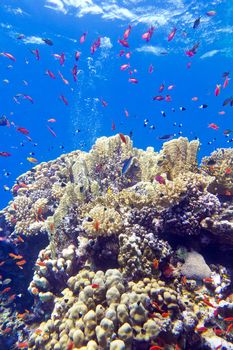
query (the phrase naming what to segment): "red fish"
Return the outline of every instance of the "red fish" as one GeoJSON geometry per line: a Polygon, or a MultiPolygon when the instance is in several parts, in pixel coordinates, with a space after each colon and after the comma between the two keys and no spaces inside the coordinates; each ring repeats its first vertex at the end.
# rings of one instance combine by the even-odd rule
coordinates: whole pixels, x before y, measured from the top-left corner
{"type": "Polygon", "coordinates": [[[177,29],[175,27],[170,33],[168,36],[168,41],[171,41],[174,37],[176,33],[177,29]]]}
{"type": "Polygon", "coordinates": [[[65,95],[60,95],[61,100],[63,101],[65,105],[68,105],[69,104],[68,101],[64,96],[65,95]]]}
{"type": "Polygon", "coordinates": [[[227,75],[223,84],[223,88],[226,88],[228,86],[229,82],[229,78],[227,75]]]}
{"type": "Polygon", "coordinates": [[[164,100],[164,97],[160,95],[156,95],[158,96],[154,96],[153,99],[153,100],[160,101],[164,100]]]}
{"type": "Polygon", "coordinates": [[[121,133],[119,133],[120,138],[122,141],[122,142],[126,144],[127,142],[125,135],[121,133]]]}
{"type": "Polygon", "coordinates": [[[214,92],[216,97],[217,96],[220,94],[220,90],[221,86],[220,84],[217,84],[214,92]]]}
{"type": "Polygon", "coordinates": [[[138,83],[138,80],[134,78],[130,78],[127,80],[131,83],[136,84],[138,83]]]}
{"type": "Polygon", "coordinates": [[[52,118],[51,118],[47,120],[49,121],[48,122],[52,123],[56,122],[56,119],[52,118]]]}
{"type": "Polygon", "coordinates": [[[75,54],[75,60],[78,61],[80,57],[81,53],[82,52],[76,51],[75,54]]]}
{"type": "Polygon", "coordinates": [[[125,51],[124,50],[120,50],[119,55],[120,57],[124,55],[125,53],[125,51]]]}
{"type": "Polygon", "coordinates": [[[27,95],[23,95],[24,99],[28,99],[31,103],[35,103],[34,102],[31,96],[27,95]]]}
{"type": "Polygon", "coordinates": [[[84,43],[86,39],[87,33],[88,32],[84,32],[80,38],[80,44],[84,43]]]}
{"type": "Polygon", "coordinates": [[[77,79],[77,65],[75,64],[72,70],[72,72],[73,78],[76,83],[77,79]]]}
{"type": "Polygon", "coordinates": [[[66,79],[64,77],[60,71],[58,71],[58,73],[64,83],[64,84],[69,85],[69,81],[66,79]]]}
{"type": "Polygon", "coordinates": [[[47,127],[51,134],[55,137],[57,136],[55,132],[48,126],[47,127]]]}
{"type": "Polygon", "coordinates": [[[102,107],[105,107],[109,104],[104,100],[102,99],[100,100],[102,105],[104,106],[102,107]]]}
{"type": "Polygon", "coordinates": [[[146,42],[149,42],[151,39],[154,32],[154,27],[152,26],[148,29],[149,30],[142,35],[142,39],[146,40],[146,42]]]}
{"type": "Polygon", "coordinates": [[[166,95],[165,100],[166,102],[170,102],[171,100],[171,96],[170,95],[166,95]]]}
{"type": "Polygon", "coordinates": [[[211,17],[216,15],[216,11],[212,10],[209,11],[205,14],[210,17],[211,17]]]}
{"type": "Polygon", "coordinates": [[[166,183],[165,179],[163,179],[165,178],[160,175],[156,175],[155,178],[156,181],[160,183],[158,184],[162,184],[165,185],[166,183]]]}
{"type": "Polygon", "coordinates": [[[99,288],[99,284],[94,283],[90,285],[92,286],[91,287],[94,289],[99,288]]]}
{"type": "Polygon", "coordinates": [[[125,31],[123,35],[124,40],[127,40],[130,34],[132,28],[130,24],[127,29],[125,31]]]}
{"type": "Polygon", "coordinates": [[[37,60],[40,60],[40,57],[39,50],[37,49],[33,50],[30,51],[35,55],[35,56],[37,60]]]}
{"type": "Polygon", "coordinates": [[[99,36],[96,41],[92,44],[91,49],[91,54],[93,55],[97,49],[98,48],[99,48],[101,43],[101,39],[99,36]]]}
{"type": "Polygon", "coordinates": [[[2,52],[1,55],[10,59],[14,61],[15,63],[16,59],[12,54],[6,52],[2,52]]]}
{"type": "Polygon", "coordinates": [[[154,68],[152,64],[150,64],[148,71],[150,74],[154,71],[154,68]]]}
{"type": "Polygon", "coordinates": [[[11,153],[7,152],[0,152],[0,156],[7,157],[11,156],[11,153]]]}
{"type": "Polygon", "coordinates": [[[120,70],[124,71],[128,69],[130,66],[130,64],[124,64],[120,66],[120,70]]]}
{"type": "Polygon", "coordinates": [[[164,348],[160,346],[155,345],[153,346],[152,346],[148,349],[151,350],[163,350],[164,348]]]}
{"type": "Polygon", "coordinates": [[[57,79],[56,78],[53,72],[49,70],[46,70],[46,74],[53,79],[57,79]]]}
{"type": "Polygon", "coordinates": [[[112,127],[111,128],[113,132],[116,128],[116,126],[113,120],[112,123],[112,127]]]}
{"type": "Polygon", "coordinates": [[[129,45],[127,41],[123,39],[119,39],[118,42],[124,47],[130,48],[129,47],[129,45]]]}
{"type": "Polygon", "coordinates": [[[219,128],[219,126],[213,123],[211,123],[207,126],[210,128],[215,129],[213,130],[218,130],[219,128]]]}
{"type": "Polygon", "coordinates": [[[165,85],[163,84],[161,84],[159,88],[159,92],[162,92],[164,89],[165,85]]]}
{"type": "Polygon", "coordinates": [[[18,127],[17,130],[18,131],[25,135],[28,135],[29,133],[29,132],[26,128],[22,127],[18,127]]]}
{"type": "Polygon", "coordinates": [[[65,59],[65,55],[66,54],[62,53],[59,60],[60,65],[64,65],[65,59]]]}

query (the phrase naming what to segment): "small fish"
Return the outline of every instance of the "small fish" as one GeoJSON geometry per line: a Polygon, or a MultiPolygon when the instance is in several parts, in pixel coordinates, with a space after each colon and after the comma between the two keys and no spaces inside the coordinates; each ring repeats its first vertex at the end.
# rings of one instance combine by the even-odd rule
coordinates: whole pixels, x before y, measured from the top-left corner
{"type": "Polygon", "coordinates": [[[182,106],[178,108],[181,110],[179,111],[185,111],[186,109],[186,108],[182,106]]]}
{"type": "Polygon", "coordinates": [[[128,110],[124,109],[125,116],[128,118],[129,117],[129,113],[128,110]]]}
{"type": "Polygon", "coordinates": [[[130,64],[124,64],[120,66],[120,70],[124,71],[128,69],[130,66],[130,64]]]}
{"type": "Polygon", "coordinates": [[[130,34],[132,28],[131,25],[128,25],[128,27],[125,31],[123,35],[124,40],[127,40],[130,34]]]}
{"type": "Polygon", "coordinates": [[[156,95],[158,96],[154,96],[153,99],[153,100],[160,101],[164,100],[164,97],[160,95],[156,95]]]}
{"type": "Polygon", "coordinates": [[[100,101],[104,108],[105,107],[109,104],[105,101],[106,100],[100,99],[100,100],[100,101]]]}
{"type": "Polygon", "coordinates": [[[145,42],[149,42],[151,39],[154,32],[154,28],[155,29],[152,25],[148,30],[148,31],[143,34],[142,35],[142,39],[145,40],[147,41],[145,42]]]}
{"type": "Polygon", "coordinates": [[[225,173],[227,175],[228,175],[232,173],[232,169],[230,168],[226,168],[225,173]]]}
{"type": "Polygon", "coordinates": [[[94,229],[97,231],[98,231],[100,226],[100,222],[97,220],[95,220],[95,222],[93,224],[94,229]]]}
{"type": "Polygon", "coordinates": [[[124,160],[122,168],[121,175],[122,175],[126,174],[132,164],[132,160],[133,158],[132,156],[128,158],[129,159],[124,160]]]}
{"type": "Polygon", "coordinates": [[[16,62],[16,58],[11,54],[6,52],[2,52],[1,54],[0,52],[0,55],[8,58],[15,62],[16,62]]]}
{"type": "Polygon", "coordinates": [[[198,101],[198,97],[195,96],[194,98],[193,96],[191,100],[194,101],[198,101]]]}
{"type": "Polygon", "coordinates": [[[25,135],[28,135],[29,133],[29,132],[26,128],[22,127],[18,127],[16,130],[20,132],[25,135]]]}
{"type": "Polygon", "coordinates": [[[4,79],[3,82],[7,84],[11,83],[10,82],[8,79],[4,79]]]}
{"type": "Polygon", "coordinates": [[[170,91],[171,90],[174,88],[174,85],[169,85],[167,89],[170,91]]]}
{"type": "Polygon", "coordinates": [[[159,88],[159,92],[162,92],[164,89],[165,85],[162,83],[159,88]]]}
{"type": "Polygon", "coordinates": [[[48,122],[52,123],[56,122],[56,119],[52,118],[51,118],[47,120],[49,121],[48,122]]]}
{"type": "Polygon", "coordinates": [[[35,264],[41,267],[46,267],[47,266],[45,262],[41,261],[40,261],[35,264]]]}
{"type": "Polygon", "coordinates": [[[57,136],[55,132],[48,126],[47,127],[51,134],[55,137],[57,136]]]}
{"type": "Polygon", "coordinates": [[[39,50],[37,49],[33,50],[31,50],[31,53],[35,55],[36,59],[36,60],[40,60],[40,57],[39,50]]]}
{"type": "Polygon", "coordinates": [[[27,157],[27,160],[30,162],[34,164],[38,162],[38,160],[36,158],[32,157],[27,157]]]}
{"type": "Polygon", "coordinates": [[[213,130],[218,130],[219,128],[219,126],[214,123],[211,123],[207,126],[210,128],[215,129],[213,130]]]}
{"type": "Polygon", "coordinates": [[[72,341],[70,341],[67,346],[67,349],[65,350],[72,350],[74,346],[74,342],[72,341]]]}
{"type": "Polygon", "coordinates": [[[129,59],[130,59],[131,55],[131,52],[127,52],[125,55],[126,58],[129,59]]]}
{"type": "Polygon", "coordinates": [[[222,105],[225,106],[229,104],[229,102],[230,104],[233,99],[232,97],[228,97],[230,98],[225,99],[222,105]]]}
{"type": "Polygon", "coordinates": [[[26,264],[26,260],[19,260],[21,261],[17,261],[16,263],[18,266],[22,266],[26,264]]]}
{"type": "Polygon", "coordinates": [[[154,259],[153,262],[153,267],[157,270],[159,266],[159,260],[158,259],[154,259]]]}
{"type": "Polygon", "coordinates": [[[229,83],[229,79],[230,80],[228,76],[225,78],[224,84],[223,82],[223,86],[224,90],[228,85],[229,83]]]}
{"type": "Polygon", "coordinates": [[[201,17],[197,18],[194,22],[193,27],[193,29],[195,29],[199,26],[201,17]]]}
{"type": "Polygon", "coordinates": [[[168,36],[168,41],[171,41],[174,37],[176,33],[177,30],[178,29],[174,28],[173,29],[168,36]]]}
{"type": "Polygon", "coordinates": [[[46,74],[53,79],[57,79],[56,78],[53,72],[49,70],[46,70],[46,74]]]}
{"type": "Polygon", "coordinates": [[[135,78],[130,78],[127,80],[131,83],[136,84],[138,83],[138,80],[135,78]]]}
{"type": "Polygon", "coordinates": [[[75,54],[75,60],[78,61],[80,59],[81,53],[80,51],[76,51],[75,54]]]}
{"type": "Polygon", "coordinates": [[[78,73],[77,69],[77,65],[75,64],[72,69],[72,75],[75,82],[77,81],[77,71],[78,73]]]}
{"type": "Polygon", "coordinates": [[[175,136],[175,134],[166,134],[164,135],[159,137],[159,139],[164,140],[165,140],[169,139],[175,136]]]}
{"type": "Polygon", "coordinates": [[[11,289],[11,287],[7,287],[1,291],[0,294],[2,295],[9,292],[11,289]]]}
{"type": "Polygon", "coordinates": [[[186,66],[188,70],[189,68],[190,70],[192,63],[192,62],[188,62],[186,66]]]}
{"type": "Polygon", "coordinates": [[[18,34],[17,39],[18,40],[24,39],[25,37],[25,35],[23,34],[18,34]]]}
{"type": "Polygon", "coordinates": [[[11,153],[7,152],[0,152],[0,156],[4,157],[8,157],[11,156],[11,153]]]}
{"type": "Polygon", "coordinates": [[[28,342],[20,342],[22,343],[17,343],[16,345],[17,349],[27,349],[29,345],[28,342]]]}
{"type": "Polygon", "coordinates": [[[91,54],[94,54],[97,49],[98,48],[99,48],[101,43],[101,39],[99,36],[96,41],[91,45],[91,54]]]}
{"type": "Polygon", "coordinates": [[[219,84],[217,84],[214,92],[215,96],[218,96],[220,93],[221,85],[219,84]]]}
{"type": "Polygon", "coordinates": [[[166,103],[167,102],[171,102],[171,96],[170,95],[166,95],[165,98],[166,103]]]}
{"type": "Polygon", "coordinates": [[[63,96],[65,95],[60,95],[61,100],[62,100],[67,107],[68,104],[68,100],[63,96]]]}
{"type": "Polygon", "coordinates": [[[204,327],[196,327],[195,330],[199,333],[203,333],[207,331],[209,329],[207,328],[203,326],[204,327]]]}
{"type": "Polygon", "coordinates": [[[47,38],[42,38],[42,39],[47,45],[52,46],[53,44],[52,40],[51,40],[47,38]]]}
{"type": "Polygon", "coordinates": [[[216,11],[212,10],[211,10],[207,12],[206,11],[206,15],[210,17],[212,17],[216,15],[216,11]]]}
{"type": "Polygon", "coordinates": [[[160,346],[155,345],[153,346],[152,346],[148,349],[151,350],[163,350],[164,348],[160,346]]]}
{"type": "Polygon", "coordinates": [[[228,129],[227,129],[223,131],[223,134],[226,135],[230,135],[232,132],[232,130],[228,129]]]}
{"type": "Polygon", "coordinates": [[[209,283],[213,283],[214,281],[211,277],[207,277],[202,279],[203,282],[208,284],[209,283]]]}
{"type": "Polygon", "coordinates": [[[5,191],[9,191],[11,189],[6,185],[3,186],[3,187],[5,191]]]}
{"type": "Polygon", "coordinates": [[[120,133],[119,134],[120,138],[123,143],[127,144],[127,140],[124,134],[120,133]]]}
{"type": "Polygon", "coordinates": [[[80,44],[83,44],[85,42],[87,34],[87,32],[84,32],[80,38],[80,44]]]}
{"type": "MultiPolygon", "coordinates": [[[[161,184],[165,185],[166,183],[166,182],[163,176],[159,175],[156,175],[154,179],[160,184],[161,184]]],[[[163,136],[167,136],[169,135],[165,135],[163,136]]]]}
{"type": "Polygon", "coordinates": [[[208,105],[207,104],[203,104],[199,106],[200,109],[204,109],[208,107],[208,105]]]}
{"type": "Polygon", "coordinates": [[[114,122],[114,121],[112,121],[111,129],[113,132],[116,128],[116,126],[114,122]]]}
{"type": "Polygon", "coordinates": [[[7,285],[11,283],[13,281],[9,278],[5,279],[2,283],[2,285],[7,285]]]}
{"type": "Polygon", "coordinates": [[[122,39],[118,39],[118,42],[124,47],[125,47],[129,48],[129,44],[126,40],[122,39]]]}
{"type": "Polygon", "coordinates": [[[228,322],[232,322],[233,321],[233,317],[228,317],[223,319],[225,320],[223,321],[228,322]]]}
{"type": "Polygon", "coordinates": [[[69,81],[66,79],[64,77],[60,71],[58,71],[58,73],[64,83],[64,84],[69,85],[69,81]]]}
{"type": "Polygon", "coordinates": [[[96,289],[100,287],[99,284],[94,283],[90,285],[92,286],[91,287],[94,289],[96,289]]]}
{"type": "Polygon", "coordinates": [[[154,70],[154,68],[152,64],[150,64],[148,70],[149,73],[151,74],[154,70]]]}
{"type": "Polygon", "coordinates": [[[9,253],[8,255],[14,259],[19,260],[23,258],[23,256],[14,254],[15,253],[9,253]]]}
{"type": "Polygon", "coordinates": [[[215,307],[205,296],[204,299],[202,301],[208,306],[215,308],[215,307]]]}
{"type": "Polygon", "coordinates": [[[0,119],[0,126],[10,126],[10,124],[8,120],[4,114],[0,119]]]}
{"type": "Polygon", "coordinates": [[[34,102],[31,96],[27,95],[23,95],[23,98],[28,100],[32,103],[34,103],[34,102]]]}

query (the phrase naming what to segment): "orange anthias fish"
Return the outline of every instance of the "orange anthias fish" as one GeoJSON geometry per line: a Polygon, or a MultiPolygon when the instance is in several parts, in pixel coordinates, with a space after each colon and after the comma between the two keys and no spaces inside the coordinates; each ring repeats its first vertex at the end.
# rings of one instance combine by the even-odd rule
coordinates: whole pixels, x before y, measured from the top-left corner
{"type": "Polygon", "coordinates": [[[131,83],[136,84],[138,83],[138,80],[135,78],[130,78],[127,80],[131,83]]]}
{"type": "Polygon", "coordinates": [[[226,168],[225,173],[226,174],[228,175],[232,173],[232,169],[230,168],[226,168]]]}
{"type": "Polygon", "coordinates": [[[214,94],[215,92],[215,96],[218,96],[220,93],[221,85],[219,84],[217,84],[215,90],[214,94]]]}
{"type": "Polygon", "coordinates": [[[122,142],[126,144],[127,142],[126,137],[123,135],[125,134],[119,133],[120,139],[121,137],[122,142]]]}
{"type": "Polygon", "coordinates": [[[123,35],[124,40],[127,40],[131,31],[132,28],[130,24],[127,29],[125,31],[123,35]]]}
{"type": "Polygon", "coordinates": [[[80,44],[84,43],[86,39],[87,33],[88,32],[84,32],[80,38],[80,44]]]}
{"type": "Polygon", "coordinates": [[[2,52],[0,55],[4,56],[10,59],[15,62],[16,60],[16,58],[11,54],[6,52],[2,52]]]}
{"type": "Polygon", "coordinates": [[[213,123],[211,123],[207,126],[210,128],[215,129],[213,130],[218,130],[219,128],[219,126],[213,123]]]}
{"type": "Polygon", "coordinates": [[[176,33],[177,29],[175,27],[168,36],[168,41],[171,41],[174,37],[176,33]]]}
{"type": "Polygon", "coordinates": [[[26,260],[21,260],[15,263],[19,266],[22,266],[26,264],[26,260]]]}
{"type": "Polygon", "coordinates": [[[29,132],[26,128],[22,127],[18,127],[16,130],[20,132],[25,135],[28,135],[29,133],[29,132]]]}
{"type": "Polygon", "coordinates": [[[23,256],[14,254],[15,253],[9,253],[8,255],[14,259],[19,260],[23,258],[23,256]]]}
{"type": "Polygon", "coordinates": [[[100,222],[97,220],[96,220],[93,225],[93,226],[97,232],[99,230],[100,222]]]}
{"type": "Polygon", "coordinates": [[[227,75],[223,84],[223,88],[225,89],[228,85],[229,84],[229,80],[230,80],[228,76],[227,75]]]}
{"type": "Polygon", "coordinates": [[[52,123],[56,122],[56,119],[52,118],[51,118],[47,120],[49,121],[48,122],[52,123]]]}

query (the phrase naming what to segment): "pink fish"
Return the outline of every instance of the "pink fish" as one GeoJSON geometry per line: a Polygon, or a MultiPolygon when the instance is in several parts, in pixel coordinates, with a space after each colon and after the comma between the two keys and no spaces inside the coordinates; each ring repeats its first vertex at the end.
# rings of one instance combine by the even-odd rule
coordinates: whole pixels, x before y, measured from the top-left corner
{"type": "Polygon", "coordinates": [[[156,29],[152,26],[148,29],[149,30],[142,35],[142,39],[146,40],[146,42],[149,42],[152,37],[153,33],[154,33],[154,29],[156,29]]]}
{"type": "Polygon", "coordinates": [[[131,52],[127,52],[125,55],[126,58],[129,59],[130,59],[131,55],[131,52]]]}
{"type": "Polygon", "coordinates": [[[48,126],[47,127],[51,134],[55,137],[57,136],[55,132],[48,126]]]}
{"type": "Polygon", "coordinates": [[[23,95],[24,99],[26,99],[30,101],[31,103],[35,103],[34,102],[31,96],[27,95],[23,95]]]}
{"type": "Polygon", "coordinates": [[[165,85],[162,83],[159,88],[159,92],[162,92],[164,89],[165,85]]]}
{"type": "Polygon", "coordinates": [[[220,94],[220,90],[221,86],[220,84],[217,84],[214,92],[215,96],[218,96],[220,94]]]}
{"type": "Polygon", "coordinates": [[[119,39],[118,42],[123,46],[129,48],[129,44],[126,40],[122,39],[119,39]]]}
{"type": "Polygon", "coordinates": [[[166,182],[163,176],[159,175],[156,175],[154,179],[160,184],[166,185],[165,184],[166,182]]]}
{"type": "Polygon", "coordinates": [[[84,32],[80,38],[80,44],[84,43],[86,39],[87,33],[88,32],[84,32]]]}
{"type": "Polygon", "coordinates": [[[81,53],[82,52],[76,51],[75,54],[75,60],[78,61],[80,57],[81,53]]]}
{"type": "Polygon", "coordinates": [[[154,68],[152,64],[150,64],[148,71],[150,74],[154,71],[154,68]]]}
{"type": "Polygon", "coordinates": [[[120,50],[119,55],[120,57],[124,55],[125,53],[125,51],[124,50],[120,50]]]}
{"type": "Polygon", "coordinates": [[[0,156],[7,157],[11,156],[11,153],[7,152],[0,152],[0,156]]]}
{"type": "Polygon", "coordinates": [[[65,59],[65,54],[63,53],[62,52],[59,60],[60,65],[64,65],[65,59]]]}
{"type": "Polygon", "coordinates": [[[37,60],[40,60],[40,57],[39,50],[37,49],[33,50],[30,51],[35,55],[35,56],[37,60]]]}
{"type": "Polygon", "coordinates": [[[168,90],[172,90],[174,87],[174,85],[169,85],[168,88],[168,90]]]}
{"type": "Polygon", "coordinates": [[[101,39],[99,36],[98,39],[92,44],[91,49],[91,54],[94,54],[97,49],[98,48],[99,48],[101,43],[101,39]]]}
{"type": "Polygon", "coordinates": [[[22,127],[18,127],[16,130],[20,132],[25,135],[28,135],[29,133],[29,132],[26,128],[22,127]]]}
{"type": "Polygon", "coordinates": [[[130,78],[127,80],[131,83],[136,84],[138,83],[138,80],[135,78],[130,78]]]}
{"type": "Polygon", "coordinates": [[[168,41],[171,41],[174,37],[176,33],[177,29],[175,27],[170,33],[168,36],[168,41]]]}
{"type": "Polygon", "coordinates": [[[60,54],[51,54],[54,58],[60,60],[61,56],[60,54]]]}
{"type": "Polygon", "coordinates": [[[156,95],[158,96],[154,96],[153,99],[153,100],[160,101],[164,100],[164,97],[160,95],[156,95]]]}
{"type": "Polygon", "coordinates": [[[105,108],[108,104],[105,100],[101,99],[100,101],[105,108]]]}
{"type": "Polygon", "coordinates": [[[58,71],[58,73],[64,83],[64,84],[68,85],[69,83],[70,82],[66,79],[64,77],[60,71],[58,71]]]}
{"type": "Polygon", "coordinates": [[[68,101],[67,100],[64,96],[65,95],[60,95],[61,100],[63,101],[66,106],[68,105],[68,101]]]}
{"type": "Polygon", "coordinates": [[[166,95],[165,100],[166,102],[170,102],[171,100],[171,96],[170,95],[166,95]]]}
{"type": "Polygon", "coordinates": [[[219,128],[219,126],[213,123],[211,123],[207,126],[210,128],[215,129],[213,130],[218,130],[219,128]]]}
{"type": "Polygon", "coordinates": [[[75,64],[72,70],[72,72],[73,78],[76,83],[77,79],[77,65],[75,64]]]}
{"type": "Polygon", "coordinates": [[[129,117],[129,113],[128,110],[125,109],[124,112],[125,112],[125,116],[128,117],[129,117]]]}
{"type": "Polygon", "coordinates": [[[125,31],[123,35],[124,40],[127,40],[131,31],[132,28],[130,24],[127,29],[125,31]]]}
{"type": "Polygon", "coordinates": [[[187,69],[190,69],[192,64],[192,62],[188,62],[187,65],[187,69]]]}
{"type": "Polygon", "coordinates": [[[189,50],[184,53],[189,57],[193,57],[195,53],[191,50],[189,50]]]}
{"type": "Polygon", "coordinates": [[[49,70],[46,70],[46,74],[53,79],[57,79],[56,78],[53,72],[49,70]]]}
{"type": "Polygon", "coordinates": [[[6,52],[2,52],[1,55],[6,57],[10,59],[15,62],[16,60],[16,58],[11,54],[6,52]]]}
{"type": "Polygon", "coordinates": [[[120,66],[120,70],[124,71],[128,69],[130,66],[130,64],[124,64],[120,66]]]}
{"type": "Polygon", "coordinates": [[[229,78],[227,75],[223,84],[223,88],[226,88],[228,86],[229,82],[229,78]]]}
{"type": "Polygon", "coordinates": [[[49,121],[48,122],[52,123],[56,122],[56,119],[52,118],[51,118],[47,120],[49,121]]]}

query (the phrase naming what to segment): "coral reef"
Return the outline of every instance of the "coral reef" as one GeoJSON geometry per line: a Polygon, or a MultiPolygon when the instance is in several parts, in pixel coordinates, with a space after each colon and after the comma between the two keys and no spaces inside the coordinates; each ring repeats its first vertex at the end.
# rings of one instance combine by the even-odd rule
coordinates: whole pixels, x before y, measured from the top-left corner
{"type": "Polygon", "coordinates": [[[198,141],[190,141],[182,137],[166,142],[159,153],[149,146],[146,150],[135,149],[129,136],[119,134],[110,138],[104,137],[98,139],[90,152],[76,151],[63,155],[56,160],[40,164],[18,178],[12,189],[13,199],[0,213],[0,247],[4,253],[0,259],[0,273],[4,273],[0,294],[3,314],[7,316],[1,329],[0,342],[6,350],[14,343],[16,347],[34,350],[50,349],[59,350],[75,349],[126,350],[149,350],[153,345],[162,347],[166,350],[181,349],[211,349],[220,346],[231,349],[233,325],[233,302],[231,286],[232,264],[224,264],[224,256],[220,253],[233,250],[233,212],[231,174],[229,170],[232,166],[232,150],[218,150],[209,157],[204,158],[199,169],[197,161],[198,141]],[[217,252],[219,261],[213,261],[208,247],[217,252]],[[31,301],[26,308],[24,301],[27,297],[31,301]],[[7,283],[12,283],[12,290],[7,288],[7,283]],[[25,294],[24,299],[20,295],[22,290],[25,294]],[[213,162],[216,169],[209,168],[213,162]],[[17,284],[13,279],[17,273],[17,284]]]}

